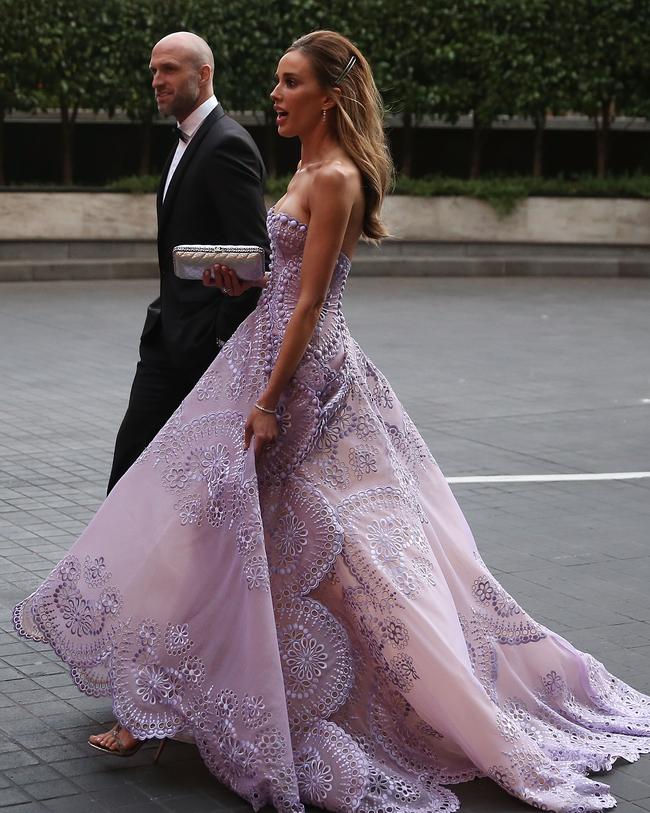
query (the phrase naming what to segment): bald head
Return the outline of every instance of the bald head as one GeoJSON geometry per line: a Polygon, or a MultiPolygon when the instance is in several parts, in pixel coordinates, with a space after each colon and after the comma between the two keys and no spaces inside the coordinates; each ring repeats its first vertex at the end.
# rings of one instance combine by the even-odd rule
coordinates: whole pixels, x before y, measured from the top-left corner
{"type": "Polygon", "coordinates": [[[200,37],[190,32],[174,32],[161,39],[153,48],[150,63],[152,82],[159,111],[163,115],[174,115],[179,123],[213,94],[212,80],[214,69],[214,57],[208,44],[200,37]]]}
{"type": "Polygon", "coordinates": [[[191,61],[198,69],[203,65],[208,65],[213,73],[214,69],[214,59],[213,54],[206,41],[194,33],[182,31],[172,33],[162,38],[154,47],[154,51],[160,47],[178,53],[181,57],[191,61]]]}

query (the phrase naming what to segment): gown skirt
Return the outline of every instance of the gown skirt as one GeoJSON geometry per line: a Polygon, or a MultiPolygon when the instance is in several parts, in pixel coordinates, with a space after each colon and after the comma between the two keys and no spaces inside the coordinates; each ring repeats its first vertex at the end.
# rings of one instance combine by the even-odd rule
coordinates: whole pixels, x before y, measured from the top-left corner
{"type": "Polygon", "coordinates": [[[14,624],[21,636],[48,643],[67,665],[78,688],[87,695],[112,697],[115,718],[138,738],[190,737],[212,774],[257,809],[266,804],[297,813],[308,804],[343,813],[446,813],[460,808],[452,785],[486,775],[512,795],[544,810],[578,813],[614,807],[608,786],[587,773],[609,769],[619,756],[631,761],[650,750],[650,699],[608,673],[603,665],[530,617],[496,580],[481,559],[470,530],[440,470],[391,387],[349,333],[340,303],[351,262],[341,253],[315,333],[278,407],[280,436],[258,459],[243,447],[244,422],[267,381],[298,295],[306,225],[272,209],[267,220],[273,252],[271,277],[256,309],[241,325],[175,413],[110,494],[76,544],[37,590],[14,609],[14,624]]]}

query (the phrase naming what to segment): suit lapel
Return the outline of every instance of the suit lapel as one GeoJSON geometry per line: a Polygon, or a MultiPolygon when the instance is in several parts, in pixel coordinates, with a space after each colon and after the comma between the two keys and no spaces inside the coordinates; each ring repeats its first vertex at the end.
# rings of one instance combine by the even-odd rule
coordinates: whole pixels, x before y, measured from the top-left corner
{"type": "Polygon", "coordinates": [[[159,185],[157,192],[157,217],[158,223],[160,223],[163,204],[163,195],[167,176],[176,150],[176,145],[171,150],[166,160],[165,164],[161,173],[159,185]]]}
{"type": "MultiPolygon", "coordinates": [[[[167,192],[162,202],[162,191],[164,187],[164,181],[161,181],[161,189],[159,189],[159,198],[161,202],[159,209],[159,229],[162,229],[173,207],[174,200],[188,165],[211,127],[217,120],[225,115],[223,108],[218,104],[205,119],[188,144],[170,182],[167,192]]],[[[171,155],[169,161],[171,162],[171,155]]]]}

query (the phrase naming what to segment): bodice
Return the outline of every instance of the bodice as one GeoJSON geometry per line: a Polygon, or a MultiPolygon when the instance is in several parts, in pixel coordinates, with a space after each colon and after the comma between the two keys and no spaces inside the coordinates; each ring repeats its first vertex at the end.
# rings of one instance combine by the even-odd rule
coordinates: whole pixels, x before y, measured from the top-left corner
{"type": "MultiPolygon", "coordinates": [[[[265,352],[267,373],[272,368],[280,348],[287,324],[294,311],[299,294],[303,255],[309,226],[283,212],[276,212],[272,209],[268,212],[267,223],[272,255],[270,280],[258,306],[258,312],[263,315],[260,325],[264,323],[267,337],[265,352]]],[[[351,264],[346,254],[340,253],[335,265],[327,294],[316,327],[293,379],[311,392],[320,393],[339,375],[349,342],[349,335],[341,305],[342,295],[351,264]]]]}
{"type": "MultiPolygon", "coordinates": [[[[295,304],[300,289],[300,276],[305,245],[308,232],[308,225],[283,212],[275,212],[272,207],[267,214],[267,225],[271,247],[271,276],[269,292],[273,297],[287,304],[295,304]]],[[[351,264],[349,258],[341,251],[336,263],[323,310],[329,310],[339,306],[351,264]]]]}

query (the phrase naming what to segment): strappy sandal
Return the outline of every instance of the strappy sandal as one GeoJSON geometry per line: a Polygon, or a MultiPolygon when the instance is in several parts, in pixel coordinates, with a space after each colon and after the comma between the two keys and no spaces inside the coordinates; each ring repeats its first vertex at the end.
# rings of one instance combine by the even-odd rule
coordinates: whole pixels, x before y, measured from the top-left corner
{"type": "MultiPolygon", "coordinates": [[[[106,754],[124,758],[132,756],[140,749],[146,740],[138,740],[131,748],[125,748],[118,736],[123,727],[117,722],[112,729],[107,734],[112,738],[108,741],[108,745],[101,745],[88,740],[89,746],[106,754]]],[[[160,743],[153,760],[154,764],[157,763],[168,740],[163,739],[160,743]]]]}

